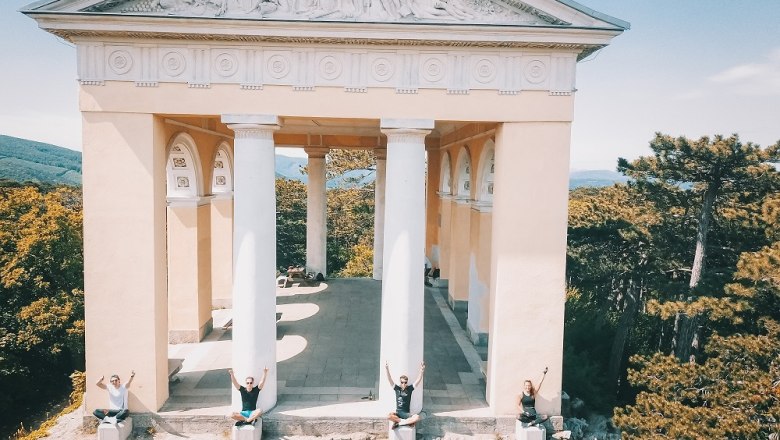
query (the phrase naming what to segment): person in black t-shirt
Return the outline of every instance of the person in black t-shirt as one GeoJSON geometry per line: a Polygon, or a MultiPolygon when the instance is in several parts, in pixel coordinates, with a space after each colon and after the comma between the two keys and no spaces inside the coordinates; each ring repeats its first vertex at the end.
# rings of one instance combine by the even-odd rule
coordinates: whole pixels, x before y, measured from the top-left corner
{"type": "Polygon", "coordinates": [[[410,409],[411,396],[414,389],[418,387],[424,377],[425,363],[421,363],[419,374],[413,385],[408,385],[408,377],[405,375],[400,376],[400,385],[395,384],[389,369],[389,363],[386,362],[386,368],[387,378],[394,390],[396,395],[396,410],[388,415],[388,419],[393,422],[393,428],[403,425],[409,425],[413,426],[420,418],[419,414],[411,414],[410,409]]]}
{"type": "Polygon", "coordinates": [[[254,378],[249,376],[245,379],[246,387],[239,384],[235,377],[232,369],[228,369],[233,386],[240,392],[242,401],[242,410],[239,412],[233,412],[231,418],[237,421],[235,426],[240,426],[246,424],[253,424],[262,414],[262,408],[257,408],[257,402],[260,390],[263,388],[268,374],[268,367],[264,368],[263,376],[259,384],[255,388],[254,383],[254,378]]]}

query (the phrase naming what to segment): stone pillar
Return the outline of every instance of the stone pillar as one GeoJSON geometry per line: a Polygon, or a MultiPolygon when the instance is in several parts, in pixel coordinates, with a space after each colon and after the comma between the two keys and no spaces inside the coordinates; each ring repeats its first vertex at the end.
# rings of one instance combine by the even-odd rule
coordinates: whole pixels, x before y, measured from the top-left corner
{"type": "MultiPolygon", "coordinates": [[[[261,115],[222,115],[222,122],[235,132],[234,159],[234,246],[232,366],[240,383],[247,376],[252,376],[259,382],[264,366],[269,368],[268,377],[257,404],[266,412],[276,404],[277,395],[276,346],[276,224],[274,131],[279,128],[278,117],[261,115]]],[[[240,409],[240,394],[233,390],[233,406],[240,409]]]]}
{"type": "MultiPolygon", "coordinates": [[[[396,384],[401,374],[408,375],[411,383],[416,379],[423,356],[424,289],[423,278],[425,238],[425,180],[425,137],[433,128],[434,120],[405,120],[381,119],[382,132],[387,136],[387,176],[385,192],[385,204],[387,215],[384,224],[383,273],[382,290],[379,399],[388,407],[393,407],[395,396],[386,379],[385,362],[389,362],[396,384]]],[[[413,413],[421,410],[423,393],[421,388],[413,393],[411,407],[413,413]]]]}
{"type": "Polygon", "coordinates": [[[211,199],[211,238],[212,306],[219,308],[232,308],[233,247],[233,192],[228,193],[218,193],[211,199]]]}
{"type": "Polygon", "coordinates": [[[448,269],[448,302],[452,310],[465,311],[468,305],[468,297],[470,246],[470,202],[468,197],[460,196],[451,200],[451,221],[450,225],[449,250],[450,255],[448,269]]]}
{"type": "Polygon", "coordinates": [[[514,414],[516,410],[515,399],[526,378],[538,383],[545,367],[550,367],[544,383],[536,399],[536,407],[541,414],[560,415],[564,312],[570,122],[500,123],[496,135],[491,262],[491,324],[487,378],[487,400],[494,415],[514,414]]]}
{"type": "Polygon", "coordinates": [[[451,238],[452,216],[453,207],[454,203],[452,195],[439,192],[440,204],[440,215],[441,220],[439,232],[439,262],[440,274],[439,287],[447,288],[449,284],[451,256],[451,238]]]}
{"type": "Polygon", "coordinates": [[[375,149],[376,163],[375,194],[374,244],[373,265],[373,280],[382,280],[383,268],[384,229],[385,199],[386,163],[387,149],[375,149]]]}
{"type": "Polygon", "coordinates": [[[168,338],[169,344],[200,342],[213,329],[212,309],[211,276],[210,204],[207,198],[197,197],[189,199],[170,198],[168,205],[167,227],[168,235],[167,257],[168,261],[168,289],[169,305],[168,338]]]}
{"type": "Polygon", "coordinates": [[[129,409],[133,412],[157,411],[168,397],[167,354],[168,308],[166,274],[166,140],[163,121],[150,114],[98,112],[82,112],[83,130],[84,266],[86,367],[88,388],[86,395],[86,414],[106,405],[106,393],[92,385],[103,375],[118,374],[127,382],[131,368],[137,373],[129,394],[129,409]],[[122,164],[120,173],[113,164],[122,164]]]}
{"type": "Polygon", "coordinates": [[[490,255],[492,211],[492,204],[484,202],[473,202],[471,210],[471,234],[469,270],[467,332],[474,345],[485,346],[488,340],[490,314],[489,309],[490,255]]]}
{"type": "Polygon", "coordinates": [[[306,234],[306,268],[308,272],[327,274],[327,250],[326,246],[327,240],[327,204],[325,157],[329,148],[308,147],[304,149],[308,155],[307,213],[306,234]]]}

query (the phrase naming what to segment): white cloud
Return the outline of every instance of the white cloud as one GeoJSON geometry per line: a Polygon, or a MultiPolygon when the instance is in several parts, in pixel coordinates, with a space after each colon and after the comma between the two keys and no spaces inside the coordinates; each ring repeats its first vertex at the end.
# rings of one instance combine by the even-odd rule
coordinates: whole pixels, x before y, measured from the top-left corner
{"type": "Polygon", "coordinates": [[[721,92],[730,92],[743,95],[768,95],[780,94],[780,47],[772,51],[760,62],[744,64],[731,67],[708,78],[709,85],[717,87],[721,92]]]}

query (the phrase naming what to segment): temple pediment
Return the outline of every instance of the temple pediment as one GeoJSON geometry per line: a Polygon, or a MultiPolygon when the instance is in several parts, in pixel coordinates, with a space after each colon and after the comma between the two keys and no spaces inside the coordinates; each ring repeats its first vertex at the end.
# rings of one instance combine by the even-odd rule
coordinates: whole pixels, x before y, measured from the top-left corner
{"type": "Polygon", "coordinates": [[[134,16],[144,16],[287,21],[361,22],[369,23],[428,23],[499,24],[504,25],[620,28],[625,29],[628,24],[591,10],[569,0],[231,0],[59,0],[39,6],[31,4],[25,12],[58,12],[134,16]]]}

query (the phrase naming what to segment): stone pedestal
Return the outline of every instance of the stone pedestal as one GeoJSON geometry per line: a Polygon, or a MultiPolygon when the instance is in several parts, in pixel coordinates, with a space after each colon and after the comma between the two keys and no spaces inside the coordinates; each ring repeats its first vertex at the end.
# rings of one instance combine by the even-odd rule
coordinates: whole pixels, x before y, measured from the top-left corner
{"type": "Polygon", "coordinates": [[[392,428],[393,423],[390,421],[388,429],[388,440],[416,440],[416,426],[400,426],[396,428],[392,428]]]}
{"type": "Polygon", "coordinates": [[[538,425],[536,426],[524,427],[520,421],[516,421],[516,426],[515,430],[516,434],[516,440],[546,440],[546,431],[544,427],[538,425]]]}
{"type": "Polygon", "coordinates": [[[232,431],[232,440],[260,440],[262,433],[262,419],[257,419],[254,425],[233,426],[232,431]]]}
{"type": "Polygon", "coordinates": [[[98,427],[98,440],[125,440],[130,437],[132,430],[132,419],[128,417],[124,420],[115,424],[111,423],[101,423],[98,427]]]}

